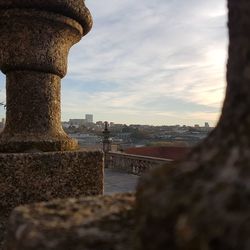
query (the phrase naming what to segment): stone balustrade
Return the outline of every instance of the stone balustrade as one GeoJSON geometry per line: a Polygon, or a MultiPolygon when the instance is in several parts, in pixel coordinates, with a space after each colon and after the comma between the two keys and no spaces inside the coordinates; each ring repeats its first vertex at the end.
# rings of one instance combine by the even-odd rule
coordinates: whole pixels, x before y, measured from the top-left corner
{"type": "Polygon", "coordinates": [[[109,152],[104,156],[106,157],[105,161],[106,165],[107,168],[111,168],[115,169],[124,170],[129,173],[135,174],[136,175],[140,175],[144,173],[144,172],[148,172],[149,170],[160,166],[164,164],[171,164],[172,160],[168,159],[158,158],[153,157],[143,156],[113,152],[109,152]]]}

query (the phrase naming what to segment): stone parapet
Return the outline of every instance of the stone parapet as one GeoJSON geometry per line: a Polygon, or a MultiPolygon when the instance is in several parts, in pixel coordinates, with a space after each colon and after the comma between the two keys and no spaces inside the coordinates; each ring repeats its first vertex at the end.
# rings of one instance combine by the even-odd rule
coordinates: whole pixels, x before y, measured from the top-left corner
{"type": "Polygon", "coordinates": [[[131,245],[133,241],[134,215],[134,204],[135,198],[133,194],[119,194],[112,196],[106,196],[90,197],[78,199],[57,200],[46,203],[40,203],[16,208],[11,215],[9,224],[6,249],[9,250],[74,250],[125,250],[132,249],[131,245]]]}

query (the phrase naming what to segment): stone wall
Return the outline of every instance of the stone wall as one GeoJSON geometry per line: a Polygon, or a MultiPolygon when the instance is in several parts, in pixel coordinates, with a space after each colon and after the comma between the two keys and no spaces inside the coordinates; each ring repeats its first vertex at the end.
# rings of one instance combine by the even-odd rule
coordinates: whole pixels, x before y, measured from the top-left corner
{"type": "Polygon", "coordinates": [[[111,168],[121,170],[123,170],[129,173],[137,175],[140,175],[149,171],[164,164],[171,164],[172,160],[171,160],[160,158],[151,157],[143,156],[128,154],[112,152],[109,152],[105,154],[105,162],[106,166],[104,167],[111,168]]]}

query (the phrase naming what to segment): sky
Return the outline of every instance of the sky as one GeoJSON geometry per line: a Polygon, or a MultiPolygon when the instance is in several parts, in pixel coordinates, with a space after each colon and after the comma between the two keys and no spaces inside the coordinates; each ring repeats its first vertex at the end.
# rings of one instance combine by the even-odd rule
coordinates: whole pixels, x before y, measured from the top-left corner
{"type": "MultiPolygon", "coordinates": [[[[92,13],[94,24],[92,30],[76,45],[70,50],[67,75],[62,81],[62,120],[66,121],[72,118],[84,118],[85,114],[94,114],[94,121],[111,121],[116,123],[162,125],[191,125],[198,124],[203,125],[207,121],[211,126],[215,126],[219,118],[225,91],[225,73],[228,43],[227,32],[227,12],[225,0],[212,0],[208,1],[194,0],[104,0],[86,0],[85,3],[92,13]]],[[[0,75],[0,101],[5,100],[5,80],[3,75],[0,75]]],[[[4,117],[5,110],[0,106],[0,117],[4,117]]]]}

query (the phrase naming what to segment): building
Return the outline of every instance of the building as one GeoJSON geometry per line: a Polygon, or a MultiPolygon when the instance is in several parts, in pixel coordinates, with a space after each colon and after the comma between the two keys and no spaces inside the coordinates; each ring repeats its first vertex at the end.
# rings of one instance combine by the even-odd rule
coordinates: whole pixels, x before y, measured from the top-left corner
{"type": "Polygon", "coordinates": [[[74,126],[78,127],[83,125],[87,122],[86,121],[85,119],[70,119],[69,122],[70,126],[74,126]]]}
{"type": "Polygon", "coordinates": [[[93,114],[86,114],[85,117],[86,123],[93,123],[93,114]]]}
{"type": "Polygon", "coordinates": [[[85,117],[85,119],[69,119],[69,122],[63,122],[62,125],[65,129],[66,128],[70,126],[73,126],[77,128],[85,125],[93,124],[93,115],[91,114],[86,114],[85,117]]]}

